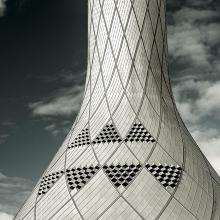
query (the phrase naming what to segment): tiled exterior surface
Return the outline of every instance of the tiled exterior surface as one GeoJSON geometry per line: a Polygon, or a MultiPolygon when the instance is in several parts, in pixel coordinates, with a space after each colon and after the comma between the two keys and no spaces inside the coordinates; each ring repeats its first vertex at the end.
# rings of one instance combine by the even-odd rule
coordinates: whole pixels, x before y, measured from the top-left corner
{"type": "Polygon", "coordinates": [[[175,106],[169,80],[167,56],[167,37],[165,17],[165,0],[88,0],[88,64],[84,98],[79,114],[73,126],[59,150],[41,178],[29,198],[16,216],[14,220],[45,220],[49,219],[60,220],[94,220],[98,219],[107,220],[139,219],[154,220],[220,220],[220,179],[201,152],[184,125],[175,106]]]}

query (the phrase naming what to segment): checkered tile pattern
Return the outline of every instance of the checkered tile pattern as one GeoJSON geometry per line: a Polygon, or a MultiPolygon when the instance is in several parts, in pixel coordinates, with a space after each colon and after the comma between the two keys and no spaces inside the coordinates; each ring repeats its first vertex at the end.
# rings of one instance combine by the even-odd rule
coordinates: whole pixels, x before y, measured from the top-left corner
{"type": "Polygon", "coordinates": [[[88,129],[86,128],[87,129],[83,129],[81,133],[77,136],[71,144],[72,145],[68,147],[69,149],[82,146],[90,145],[90,139],[88,129]]]}
{"type": "Polygon", "coordinates": [[[126,137],[124,141],[127,142],[140,142],[138,141],[143,142],[150,142],[154,143],[155,141],[155,140],[151,135],[144,127],[141,123],[135,123],[131,129],[129,133],[126,137]]]}
{"type": "MultiPolygon", "coordinates": [[[[88,0],[88,65],[83,102],[76,120],[67,137],[48,167],[60,170],[67,166],[66,176],[60,184],[54,184],[54,194],[48,192],[48,198],[36,200],[35,189],[15,218],[17,220],[78,219],[182,219],[219,219],[218,197],[219,178],[201,153],[183,124],[173,101],[168,70],[167,30],[165,20],[166,10],[166,0],[88,0]],[[151,164],[133,165],[136,160],[145,161],[147,155],[151,155],[151,164]],[[160,132],[160,139],[163,149],[159,147],[153,148],[157,133],[160,132]],[[172,166],[170,161],[175,161],[179,164],[184,164],[184,179],[182,176],[180,167],[172,166]],[[128,147],[122,149],[128,149],[127,153],[117,148],[122,141],[127,142],[128,147]],[[174,199],[170,200],[170,189],[178,189],[174,199]],[[106,166],[95,167],[89,167],[97,160],[106,166]],[[164,163],[169,163],[169,165],[152,164],[159,159],[164,163]],[[121,199],[117,199],[124,189],[128,189],[121,199]],[[78,195],[74,193],[86,184],[88,188],[84,187],[78,195]],[[120,161],[122,165],[112,165],[112,161],[120,161]],[[68,168],[72,163],[77,164],[75,168],[68,168]],[[192,191],[201,193],[202,198],[192,191]],[[140,155],[146,149],[146,155],[140,155]],[[129,166],[124,161],[131,161],[129,166]],[[147,150],[143,145],[149,145],[147,150]],[[112,160],[107,165],[105,161],[112,160]],[[89,124],[89,131],[85,129],[89,124]],[[97,177],[97,182],[92,182],[97,177]],[[181,177],[182,183],[178,184],[181,177]],[[218,201],[213,203],[213,198],[218,201]],[[212,182],[212,177],[216,180],[212,182]],[[169,187],[166,192],[165,187],[169,187]],[[145,175],[147,171],[149,175],[145,175]]],[[[42,183],[40,193],[45,193],[52,180],[48,180],[42,183]]]]}
{"type": "Polygon", "coordinates": [[[38,193],[38,195],[42,195],[46,193],[58,180],[62,175],[63,175],[64,171],[60,171],[58,172],[52,173],[43,177],[41,181],[38,193]]]}
{"type": "Polygon", "coordinates": [[[136,165],[132,164],[130,165],[124,164],[126,165],[120,165],[120,164],[115,166],[113,165],[109,166],[105,165],[103,168],[105,172],[108,176],[114,185],[117,187],[123,186],[124,188],[128,186],[130,182],[134,179],[141,169],[142,167],[140,164],[136,165]]]}
{"type": "Polygon", "coordinates": [[[147,164],[146,167],[151,173],[165,188],[170,187],[175,188],[180,180],[181,173],[182,171],[181,167],[172,165],[164,165],[158,164],[160,165],[152,164],[153,165],[147,164]]]}
{"type": "Polygon", "coordinates": [[[98,144],[103,143],[120,142],[122,141],[118,133],[114,127],[114,125],[110,124],[111,125],[106,125],[99,135],[96,138],[92,143],[94,144],[98,144]]]}
{"type": "Polygon", "coordinates": [[[67,169],[66,171],[67,175],[67,180],[69,187],[71,190],[75,189],[80,190],[95,174],[99,171],[100,167],[98,166],[88,166],[88,167],[67,169]]]}

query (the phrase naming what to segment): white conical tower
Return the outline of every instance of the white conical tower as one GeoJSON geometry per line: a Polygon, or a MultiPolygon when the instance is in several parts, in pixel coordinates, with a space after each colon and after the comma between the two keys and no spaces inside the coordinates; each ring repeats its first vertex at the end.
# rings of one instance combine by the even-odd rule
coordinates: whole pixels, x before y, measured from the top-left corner
{"type": "Polygon", "coordinates": [[[71,130],[57,153],[30,196],[15,218],[17,220],[45,220],[49,219],[66,220],[103,220],[107,219],[112,220],[120,219],[131,220],[139,219],[154,220],[220,220],[220,179],[201,152],[184,125],[175,106],[168,75],[167,56],[167,34],[165,18],[165,0],[88,0],[88,17],[89,21],[88,30],[88,63],[86,84],[83,103],[77,118],[71,130]]]}

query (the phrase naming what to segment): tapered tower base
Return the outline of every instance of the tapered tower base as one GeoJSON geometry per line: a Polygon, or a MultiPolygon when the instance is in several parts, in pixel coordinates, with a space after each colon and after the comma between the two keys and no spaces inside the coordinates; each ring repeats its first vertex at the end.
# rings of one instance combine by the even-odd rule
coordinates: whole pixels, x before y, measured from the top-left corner
{"type": "Polygon", "coordinates": [[[137,220],[141,219],[152,220],[220,220],[220,179],[201,152],[184,125],[176,108],[172,93],[168,74],[167,59],[167,38],[165,18],[165,0],[88,0],[89,34],[87,75],[84,98],[80,112],[70,132],[49,166],[37,184],[31,195],[15,218],[17,220],[45,220],[49,219],[66,220],[118,220],[137,220]]]}

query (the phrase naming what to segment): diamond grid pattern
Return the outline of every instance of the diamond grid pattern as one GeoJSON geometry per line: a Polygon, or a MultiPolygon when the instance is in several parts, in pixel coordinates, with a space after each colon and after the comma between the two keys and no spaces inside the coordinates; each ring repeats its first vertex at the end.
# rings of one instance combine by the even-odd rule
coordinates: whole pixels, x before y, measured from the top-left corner
{"type": "Polygon", "coordinates": [[[69,149],[77,147],[89,145],[90,143],[90,139],[89,135],[88,128],[84,129],[83,129],[81,133],[77,136],[71,144],[72,145],[68,147],[69,149]]]}
{"type": "Polygon", "coordinates": [[[43,177],[40,183],[40,185],[38,193],[39,196],[47,193],[50,188],[59,180],[59,178],[63,175],[64,171],[57,171],[59,172],[55,172],[47,175],[43,177]]]}
{"type": "Polygon", "coordinates": [[[80,190],[95,174],[99,171],[100,167],[98,166],[90,166],[88,167],[67,169],[66,171],[67,173],[67,181],[69,186],[71,190],[75,189],[80,190]]]}
{"type": "Polygon", "coordinates": [[[113,142],[113,143],[117,142],[121,142],[122,141],[120,137],[115,129],[113,124],[109,124],[111,125],[106,125],[105,127],[98,136],[98,138],[97,136],[93,142],[92,140],[92,144],[109,143],[113,142]]]}
{"type": "Polygon", "coordinates": [[[154,143],[155,141],[155,140],[151,135],[144,127],[141,123],[135,123],[131,129],[125,140],[125,142],[135,142],[133,141],[138,142],[150,142],[154,143]]]}
{"type": "MultiPolygon", "coordinates": [[[[115,165],[105,165],[102,167],[107,175],[114,185],[117,188],[121,186],[125,188],[129,185],[132,180],[136,177],[143,167],[141,164],[119,164],[115,165]]],[[[181,167],[170,165],[164,165],[147,164],[146,167],[157,180],[161,182],[161,184],[165,187],[169,186],[173,188],[178,184],[182,170],[181,167]]],[[[87,183],[101,168],[98,164],[97,166],[73,167],[66,170],[67,181],[70,189],[72,190],[76,189],[78,191],[84,187],[87,183]]],[[[53,186],[64,173],[64,171],[60,171],[58,172],[52,173],[45,176],[42,179],[39,190],[38,195],[46,194],[49,189],[53,186]]]]}
{"type": "MultiPolygon", "coordinates": [[[[165,0],[89,0],[89,59],[84,101],[81,109],[86,109],[89,113],[89,120],[81,113],[76,121],[75,125],[71,130],[70,137],[80,130],[82,131],[73,141],[68,148],[66,152],[71,148],[77,148],[83,146],[86,150],[91,144],[113,143],[117,142],[120,144],[123,140],[117,132],[119,128],[112,125],[108,125],[97,135],[97,128],[104,127],[108,120],[113,120],[114,112],[124,112],[120,120],[124,121],[127,128],[131,126],[127,121],[133,121],[137,118],[143,103],[142,95],[134,96],[135,83],[139,85],[138,90],[143,90],[141,93],[145,94],[149,74],[154,77],[155,83],[159,91],[164,78],[169,88],[169,79],[167,67],[167,39],[165,19],[165,0]],[[134,113],[135,118],[131,119],[129,114],[126,114],[126,109],[119,109],[122,100],[126,100],[134,113]],[[120,89],[120,97],[116,99],[117,93],[113,94],[109,88],[113,88],[116,83],[120,89]],[[94,122],[88,129],[82,130],[90,120],[94,122]],[[91,142],[89,134],[94,134],[96,138],[91,142]],[[101,107],[106,106],[105,112],[101,107]],[[110,112],[108,117],[106,111],[110,112]],[[113,76],[117,73],[117,77],[113,76]],[[106,118],[101,120],[98,118],[106,118]]],[[[142,168],[146,168],[165,188],[170,187],[175,189],[178,185],[182,174],[182,168],[177,166],[148,164],[144,166],[140,164],[119,164],[110,166],[104,165],[102,168],[108,177],[116,188],[122,187],[127,188],[134,178],[136,178],[142,168]]],[[[88,166],[70,168],[66,169],[67,181],[70,190],[76,189],[78,191],[84,187],[94,176],[101,169],[101,165],[95,166],[91,166],[88,161],[88,166]]],[[[142,124],[146,125],[149,123],[145,121],[133,126],[124,140],[125,142],[150,142],[154,143],[156,141],[142,124]]],[[[39,195],[45,194],[56,182],[62,175],[65,171],[60,171],[45,176],[40,183],[39,195]]],[[[29,213],[22,208],[19,214],[25,218],[29,213]]],[[[158,220],[168,206],[170,202],[168,201],[163,210],[157,218],[158,220]]],[[[170,87],[168,96],[172,96],[170,87]]],[[[81,212],[77,208],[77,211],[82,218],[81,212]]],[[[151,154],[156,149],[153,148],[151,154]]]]}
{"type": "Polygon", "coordinates": [[[126,165],[120,165],[121,164],[114,166],[115,165],[108,166],[104,166],[103,168],[110,179],[116,187],[123,186],[125,189],[129,184],[136,176],[141,169],[142,167],[140,164],[136,165],[132,164],[130,165],[124,164],[126,165]]]}
{"type": "Polygon", "coordinates": [[[151,173],[151,174],[155,176],[158,181],[165,187],[171,186],[169,187],[175,188],[177,185],[180,179],[181,174],[182,170],[181,167],[172,165],[161,165],[152,164],[154,165],[147,164],[146,167],[151,173]]]}

